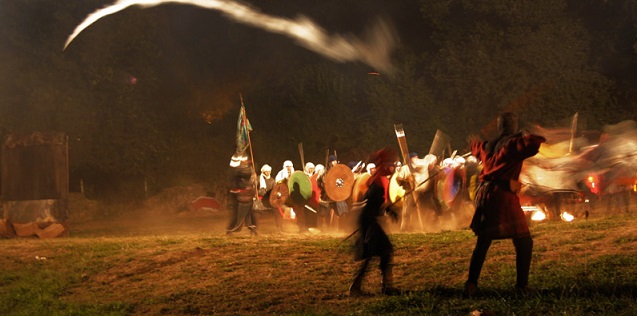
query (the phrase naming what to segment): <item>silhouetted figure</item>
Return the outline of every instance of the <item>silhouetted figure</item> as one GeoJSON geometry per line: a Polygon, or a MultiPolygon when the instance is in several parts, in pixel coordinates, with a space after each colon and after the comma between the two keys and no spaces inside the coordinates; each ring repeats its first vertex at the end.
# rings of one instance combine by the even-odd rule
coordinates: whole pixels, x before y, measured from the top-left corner
{"type": "Polygon", "coordinates": [[[488,250],[493,240],[512,238],[516,253],[516,262],[517,276],[516,289],[524,294],[529,294],[528,279],[532,255],[533,243],[525,216],[520,204],[517,194],[520,188],[518,180],[524,159],[537,155],[541,143],[547,141],[544,137],[517,131],[517,116],[509,111],[498,116],[497,123],[499,136],[490,141],[471,140],[472,154],[483,163],[483,168],[480,174],[481,183],[476,194],[476,210],[470,227],[478,237],[471,259],[468,278],[465,284],[464,297],[473,297],[477,292],[478,279],[488,250]]]}
{"type": "Polygon", "coordinates": [[[394,171],[394,163],[397,159],[397,153],[390,148],[385,148],[374,154],[371,160],[378,168],[368,181],[369,187],[365,195],[366,202],[358,218],[357,238],[355,242],[355,260],[362,261],[358,271],[348,291],[349,296],[358,296],[363,295],[361,285],[371,259],[375,257],[380,257],[380,269],[382,277],[381,293],[388,295],[393,295],[401,293],[393,285],[392,263],[393,257],[393,246],[380,224],[378,218],[388,212],[397,222],[398,213],[388,208],[391,204],[388,193],[389,177],[394,171]]]}

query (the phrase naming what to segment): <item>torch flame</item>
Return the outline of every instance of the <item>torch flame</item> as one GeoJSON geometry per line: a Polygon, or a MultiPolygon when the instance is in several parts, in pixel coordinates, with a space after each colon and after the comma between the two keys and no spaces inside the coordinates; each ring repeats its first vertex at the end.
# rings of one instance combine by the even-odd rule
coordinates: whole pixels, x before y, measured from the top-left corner
{"type": "Polygon", "coordinates": [[[524,212],[531,212],[531,220],[536,221],[541,221],[546,219],[546,214],[542,209],[540,206],[534,205],[523,205],[521,207],[524,212]]]}
{"type": "Polygon", "coordinates": [[[560,216],[563,221],[569,222],[573,221],[575,217],[571,214],[565,211],[566,212],[562,212],[560,216]]]}
{"type": "Polygon", "coordinates": [[[538,210],[534,212],[531,218],[534,221],[541,221],[546,219],[546,214],[542,211],[540,210],[538,210]]]}

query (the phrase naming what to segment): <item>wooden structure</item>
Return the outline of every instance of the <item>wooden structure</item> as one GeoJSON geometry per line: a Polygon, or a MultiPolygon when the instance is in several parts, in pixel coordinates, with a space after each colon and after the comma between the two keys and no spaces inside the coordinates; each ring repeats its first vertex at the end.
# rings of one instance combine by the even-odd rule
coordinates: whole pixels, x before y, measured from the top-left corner
{"type": "Polygon", "coordinates": [[[43,230],[55,223],[55,231],[59,231],[59,225],[68,218],[69,176],[68,147],[68,138],[66,134],[54,132],[45,133],[41,132],[34,132],[23,134],[9,134],[3,144],[2,151],[1,174],[1,189],[4,220],[13,224],[19,237],[18,229],[14,225],[27,224],[33,226],[33,231],[39,236],[41,231],[35,228],[34,223],[43,230]]]}

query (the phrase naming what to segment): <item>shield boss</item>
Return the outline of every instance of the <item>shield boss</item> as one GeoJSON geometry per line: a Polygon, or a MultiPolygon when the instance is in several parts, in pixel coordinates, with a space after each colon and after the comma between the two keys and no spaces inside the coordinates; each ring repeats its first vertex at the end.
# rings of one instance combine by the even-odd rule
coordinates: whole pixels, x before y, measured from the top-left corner
{"type": "Polygon", "coordinates": [[[271,191],[269,199],[270,205],[273,207],[280,207],[284,205],[289,196],[289,191],[287,183],[283,182],[280,182],[275,185],[271,191]]]}
{"type": "Polygon", "coordinates": [[[354,182],[354,174],[347,165],[341,164],[337,164],[329,170],[324,179],[324,186],[327,196],[332,200],[337,202],[346,200],[351,195],[354,182]]]}

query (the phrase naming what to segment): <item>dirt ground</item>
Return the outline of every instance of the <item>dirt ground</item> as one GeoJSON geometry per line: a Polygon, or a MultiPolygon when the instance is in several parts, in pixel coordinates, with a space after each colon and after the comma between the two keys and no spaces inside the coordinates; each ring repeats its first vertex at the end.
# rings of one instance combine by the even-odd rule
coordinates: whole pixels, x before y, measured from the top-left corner
{"type": "MultiPolygon", "coordinates": [[[[225,197],[216,197],[221,205],[221,209],[193,209],[188,207],[188,202],[208,193],[203,185],[186,186],[169,188],[149,198],[142,203],[131,205],[107,206],[96,201],[90,200],[78,193],[71,194],[69,202],[69,219],[66,223],[71,236],[131,236],[154,235],[216,234],[225,234],[225,229],[229,221],[229,213],[224,207],[225,197]]],[[[408,232],[436,232],[463,229],[469,226],[473,210],[471,203],[467,202],[454,212],[446,212],[439,217],[432,212],[421,212],[420,216],[412,215],[412,224],[408,232]]],[[[317,229],[312,230],[311,233],[348,234],[355,230],[356,211],[341,217],[336,216],[323,218],[319,217],[317,229]]],[[[272,209],[256,213],[259,234],[298,234],[299,230],[294,219],[283,219],[282,231],[277,230],[272,209]]],[[[626,213],[615,204],[604,200],[594,204],[577,206],[563,205],[565,209],[572,210],[576,216],[583,217],[584,213],[580,209],[590,210],[590,218],[626,213]]],[[[401,231],[400,224],[388,222],[386,228],[393,232],[401,231]]],[[[635,210],[637,205],[637,195],[632,194],[629,210],[635,210]]],[[[238,235],[250,233],[247,229],[243,229],[238,235]]]]}
{"type": "MultiPolygon", "coordinates": [[[[33,255],[49,258],[42,264],[50,264],[56,275],[78,275],[79,283],[65,290],[61,300],[84,306],[132,306],[131,314],[168,314],[172,315],[195,314],[306,314],[313,309],[315,314],[352,314],[361,309],[361,305],[383,300],[379,294],[362,301],[349,299],[344,294],[357,267],[346,244],[335,242],[333,236],[341,240],[355,229],[346,225],[300,234],[294,220],[283,220],[283,232],[277,232],[271,212],[257,213],[259,238],[252,238],[246,228],[226,239],[224,231],[229,219],[226,210],[188,210],[182,204],[200,192],[191,188],[170,190],[170,194],[152,198],[143,205],[110,207],[76,196],[70,205],[68,226],[71,238],[62,238],[48,242],[21,242],[6,247],[7,258],[25,262],[33,261],[33,255]],[[76,263],[74,271],[67,271],[65,264],[56,265],[63,257],[76,263]]],[[[465,266],[474,242],[473,238],[449,239],[445,233],[433,237],[422,234],[397,234],[401,249],[396,252],[394,276],[400,288],[421,290],[424,281],[449,287],[453,297],[459,296],[465,266]],[[458,263],[452,267],[436,264],[441,261],[458,263]],[[418,242],[426,239],[429,243],[412,242],[413,235],[418,242]]],[[[543,232],[535,238],[537,245],[544,245],[537,260],[546,260],[563,264],[571,263],[573,257],[582,257],[592,262],[593,257],[611,253],[634,252],[636,226],[630,221],[620,230],[596,232],[582,242],[580,229],[564,225],[559,232],[543,232]],[[560,242],[554,237],[558,235],[577,244],[560,242]]],[[[500,265],[502,261],[513,266],[512,245],[505,243],[499,248],[511,251],[492,251],[489,264],[500,265]]],[[[378,294],[380,274],[371,272],[364,285],[364,290],[378,294]]],[[[390,232],[399,232],[399,227],[394,224],[387,226],[390,232]]]]}

